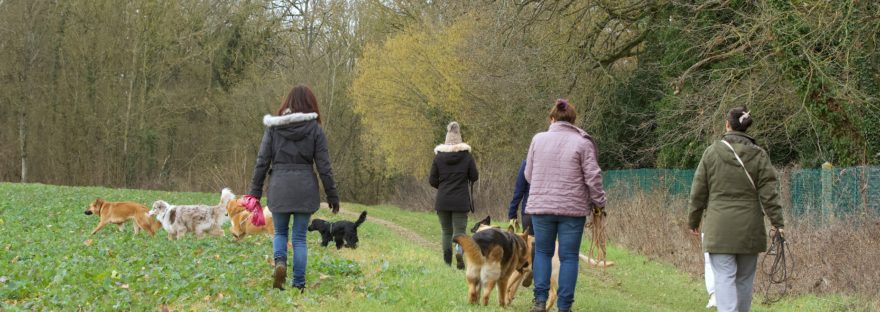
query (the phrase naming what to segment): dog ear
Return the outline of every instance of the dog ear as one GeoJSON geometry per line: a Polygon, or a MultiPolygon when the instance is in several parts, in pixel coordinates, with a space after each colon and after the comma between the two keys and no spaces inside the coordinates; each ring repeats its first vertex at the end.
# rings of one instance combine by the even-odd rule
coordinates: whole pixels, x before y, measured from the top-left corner
{"type": "Polygon", "coordinates": [[[167,207],[167,203],[162,200],[158,200],[153,203],[152,208],[156,210],[167,207]]]}
{"type": "Polygon", "coordinates": [[[101,198],[99,197],[95,199],[95,200],[92,204],[96,212],[100,212],[103,205],[105,201],[101,198]]]}

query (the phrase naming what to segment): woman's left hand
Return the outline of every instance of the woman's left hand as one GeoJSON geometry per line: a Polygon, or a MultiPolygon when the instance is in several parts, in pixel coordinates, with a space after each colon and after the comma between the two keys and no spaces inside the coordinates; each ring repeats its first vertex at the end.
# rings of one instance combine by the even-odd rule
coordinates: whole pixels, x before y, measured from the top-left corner
{"type": "Polygon", "coordinates": [[[695,228],[690,230],[691,235],[693,235],[697,237],[700,237],[701,235],[700,229],[699,228],[695,228]]]}

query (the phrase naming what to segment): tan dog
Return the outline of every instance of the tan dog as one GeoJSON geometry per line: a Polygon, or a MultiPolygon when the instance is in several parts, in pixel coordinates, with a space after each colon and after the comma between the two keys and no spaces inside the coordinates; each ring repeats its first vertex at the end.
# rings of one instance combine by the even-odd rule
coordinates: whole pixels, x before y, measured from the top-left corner
{"type": "Polygon", "coordinates": [[[250,220],[252,213],[246,210],[238,201],[233,199],[226,206],[226,213],[230,220],[231,226],[230,231],[235,239],[238,240],[249,234],[257,234],[261,233],[270,234],[274,234],[274,227],[271,214],[267,207],[262,208],[266,224],[262,226],[253,225],[250,220]]]}
{"type": "Polygon", "coordinates": [[[492,290],[497,284],[499,292],[499,305],[503,307],[509,303],[507,292],[509,287],[508,283],[512,274],[517,271],[521,273],[529,264],[531,258],[530,243],[528,244],[528,235],[515,233],[512,227],[505,231],[485,225],[480,227],[471,238],[465,235],[457,235],[452,239],[463,248],[466,267],[466,276],[468,287],[468,302],[472,304],[477,302],[478,293],[482,290],[481,303],[487,306],[489,296],[492,290]]]}
{"type": "Polygon", "coordinates": [[[161,225],[156,219],[148,216],[148,209],[144,206],[138,203],[130,202],[107,202],[100,198],[97,198],[84,213],[88,215],[96,214],[100,217],[99,223],[91,233],[93,235],[109,223],[116,224],[119,230],[122,231],[125,222],[132,219],[135,220],[134,230],[136,234],[142,229],[146,230],[150,235],[154,235],[156,231],[161,225]]]}

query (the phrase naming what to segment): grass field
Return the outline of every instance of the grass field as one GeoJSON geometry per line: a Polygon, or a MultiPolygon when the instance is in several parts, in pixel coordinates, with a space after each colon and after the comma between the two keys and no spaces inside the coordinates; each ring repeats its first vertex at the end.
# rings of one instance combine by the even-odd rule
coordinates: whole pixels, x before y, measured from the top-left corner
{"type": "MultiPolygon", "coordinates": [[[[121,232],[111,225],[92,236],[88,235],[99,219],[95,216],[87,216],[82,213],[94,198],[99,196],[111,201],[131,200],[148,205],[159,198],[175,204],[203,203],[216,204],[220,193],[175,193],[154,191],[0,183],[0,310],[77,310],[98,311],[121,310],[153,310],[165,304],[170,310],[265,311],[498,311],[496,296],[491,297],[489,308],[466,304],[466,290],[463,272],[444,266],[438,248],[414,242],[410,236],[418,235],[431,242],[439,241],[439,225],[434,214],[403,211],[397,207],[344,204],[343,208],[351,212],[368,210],[370,216],[392,222],[412,232],[405,233],[368,220],[360,229],[361,242],[357,250],[320,248],[318,233],[309,233],[308,288],[304,294],[288,290],[282,292],[271,289],[270,279],[271,269],[265,259],[272,254],[269,236],[251,236],[237,243],[228,236],[196,240],[192,235],[178,241],[168,241],[163,230],[153,237],[144,234],[134,235],[131,223],[121,232]]],[[[617,262],[617,266],[603,270],[582,267],[574,305],[575,311],[704,311],[706,296],[702,280],[696,280],[665,264],[654,262],[611,245],[608,258],[617,262]]],[[[788,299],[768,307],[755,302],[754,311],[825,311],[851,308],[850,299],[837,296],[821,297],[808,296],[788,299]]],[[[509,311],[527,311],[531,301],[531,289],[521,289],[509,311]]],[[[315,216],[327,219],[355,218],[344,214],[333,216],[323,208],[315,216]]]]}

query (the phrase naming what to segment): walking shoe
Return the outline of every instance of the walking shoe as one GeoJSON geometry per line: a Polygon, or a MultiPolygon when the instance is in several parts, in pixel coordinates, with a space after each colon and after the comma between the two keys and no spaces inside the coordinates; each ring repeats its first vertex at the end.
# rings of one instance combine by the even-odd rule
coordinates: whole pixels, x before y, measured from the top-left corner
{"type": "Polygon", "coordinates": [[[281,290],[284,290],[283,286],[285,281],[286,273],[286,258],[276,258],[274,262],[273,284],[273,288],[281,290]]]}
{"type": "Polygon", "coordinates": [[[546,301],[539,301],[535,300],[534,299],[532,309],[531,307],[530,312],[546,312],[546,301]]]}
{"type": "Polygon", "coordinates": [[[450,266],[452,265],[452,251],[450,250],[444,250],[443,253],[443,258],[445,263],[450,266]]]}
{"type": "Polygon", "coordinates": [[[707,304],[706,307],[707,308],[711,308],[716,307],[716,297],[714,293],[711,293],[707,304]]]}
{"type": "Polygon", "coordinates": [[[292,285],[292,287],[298,289],[301,295],[302,294],[303,294],[305,289],[305,285],[292,285]]]}

